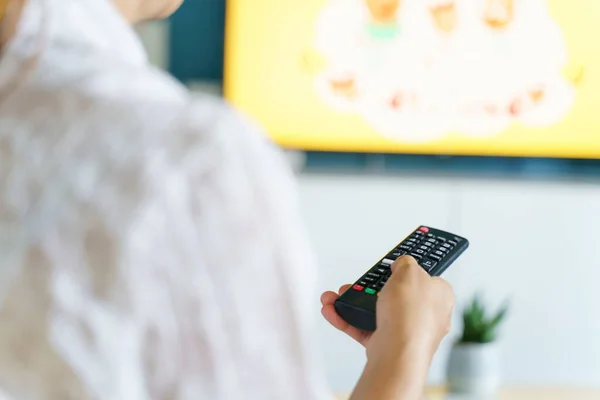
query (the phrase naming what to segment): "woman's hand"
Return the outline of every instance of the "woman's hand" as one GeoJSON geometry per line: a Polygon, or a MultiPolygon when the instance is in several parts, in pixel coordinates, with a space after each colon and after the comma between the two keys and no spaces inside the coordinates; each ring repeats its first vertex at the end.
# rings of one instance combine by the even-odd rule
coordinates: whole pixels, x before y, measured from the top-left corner
{"type": "Polygon", "coordinates": [[[334,307],[334,304],[338,297],[346,291],[351,285],[347,284],[342,286],[341,286],[337,293],[332,291],[327,291],[321,295],[321,299],[322,307],[321,312],[325,319],[335,328],[345,333],[362,345],[366,347],[371,336],[372,332],[362,331],[350,325],[338,315],[334,307]]]}
{"type": "Polygon", "coordinates": [[[444,280],[438,277],[431,277],[417,262],[413,257],[404,256],[397,259],[392,266],[392,274],[381,292],[377,302],[377,328],[367,346],[367,353],[385,353],[395,345],[410,344],[411,347],[421,347],[424,353],[429,357],[433,356],[442,340],[450,331],[452,314],[454,306],[454,294],[450,285],[444,280]]]}
{"type": "Polygon", "coordinates": [[[339,317],[332,305],[339,295],[348,289],[349,285],[342,286],[338,293],[326,292],[321,297],[322,313],[328,322],[366,347],[368,361],[362,376],[352,396],[352,400],[384,400],[393,399],[418,400],[422,394],[431,361],[441,341],[449,331],[454,302],[454,296],[451,286],[441,278],[430,276],[412,257],[404,256],[393,262],[391,276],[381,292],[377,302],[377,330],[372,333],[361,331],[351,326],[339,317]]]}
{"type": "MultiPolygon", "coordinates": [[[[388,282],[394,282],[390,284],[386,284],[378,300],[377,311],[377,325],[387,326],[391,324],[399,328],[404,324],[408,326],[404,330],[427,331],[425,336],[433,336],[433,341],[440,340],[449,331],[451,316],[454,304],[454,295],[449,284],[440,278],[429,276],[412,257],[406,256],[398,258],[391,267],[393,272],[392,276],[388,282]],[[436,325],[433,330],[427,329],[430,323],[436,325]]],[[[322,308],[321,312],[325,319],[335,328],[343,332],[367,348],[373,332],[362,331],[350,325],[339,316],[334,308],[334,304],[338,297],[351,287],[349,283],[340,287],[337,293],[333,291],[327,291],[321,295],[322,308]]]]}

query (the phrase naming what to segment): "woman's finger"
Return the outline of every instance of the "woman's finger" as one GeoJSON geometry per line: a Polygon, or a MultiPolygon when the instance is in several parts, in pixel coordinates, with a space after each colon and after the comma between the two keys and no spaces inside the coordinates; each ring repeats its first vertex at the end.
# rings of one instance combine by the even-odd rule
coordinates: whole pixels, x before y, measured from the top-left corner
{"type": "Polygon", "coordinates": [[[338,294],[332,291],[327,291],[322,294],[320,299],[323,306],[328,305],[333,305],[339,296],[338,294]]]}
{"type": "Polygon", "coordinates": [[[340,287],[338,291],[338,294],[341,295],[348,290],[351,286],[350,284],[345,284],[340,287]]]}

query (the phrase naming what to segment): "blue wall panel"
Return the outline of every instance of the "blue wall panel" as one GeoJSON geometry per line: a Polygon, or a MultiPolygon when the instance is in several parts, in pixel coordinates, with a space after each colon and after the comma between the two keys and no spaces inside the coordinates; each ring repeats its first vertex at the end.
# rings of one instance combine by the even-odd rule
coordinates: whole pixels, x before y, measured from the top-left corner
{"type": "Polygon", "coordinates": [[[191,80],[221,80],[223,75],[223,56],[225,9],[225,0],[186,0],[180,9],[171,18],[170,47],[171,54],[170,59],[171,72],[175,77],[184,82],[191,80]]]}
{"type": "Polygon", "coordinates": [[[316,172],[325,171],[344,171],[350,173],[387,173],[436,174],[498,178],[551,179],[590,179],[597,180],[600,176],[600,160],[580,160],[537,158],[441,156],[385,154],[330,153],[329,152],[310,152],[307,156],[307,170],[316,172]]]}

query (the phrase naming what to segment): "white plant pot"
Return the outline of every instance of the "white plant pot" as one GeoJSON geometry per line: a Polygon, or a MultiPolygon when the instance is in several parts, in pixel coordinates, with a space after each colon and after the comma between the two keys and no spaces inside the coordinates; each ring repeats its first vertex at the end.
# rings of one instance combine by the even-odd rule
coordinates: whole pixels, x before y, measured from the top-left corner
{"type": "Polygon", "coordinates": [[[455,344],[451,351],[447,366],[447,376],[448,388],[451,393],[459,394],[474,395],[478,398],[495,395],[499,388],[500,382],[500,362],[499,349],[495,343],[488,344],[455,344]]]}

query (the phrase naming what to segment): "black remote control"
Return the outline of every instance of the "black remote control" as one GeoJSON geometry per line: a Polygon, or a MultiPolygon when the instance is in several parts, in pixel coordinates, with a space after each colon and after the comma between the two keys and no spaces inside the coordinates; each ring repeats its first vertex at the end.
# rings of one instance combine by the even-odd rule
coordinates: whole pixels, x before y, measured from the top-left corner
{"type": "Polygon", "coordinates": [[[391,264],[400,256],[409,255],[415,258],[419,264],[432,276],[440,276],[469,246],[468,240],[454,234],[425,226],[421,226],[395,247],[368,271],[352,286],[335,301],[335,309],[342,318],[351,325],[365,331],[374,331],[376,327],[376,302],[379,294],[391,274],[391,264]]]}

